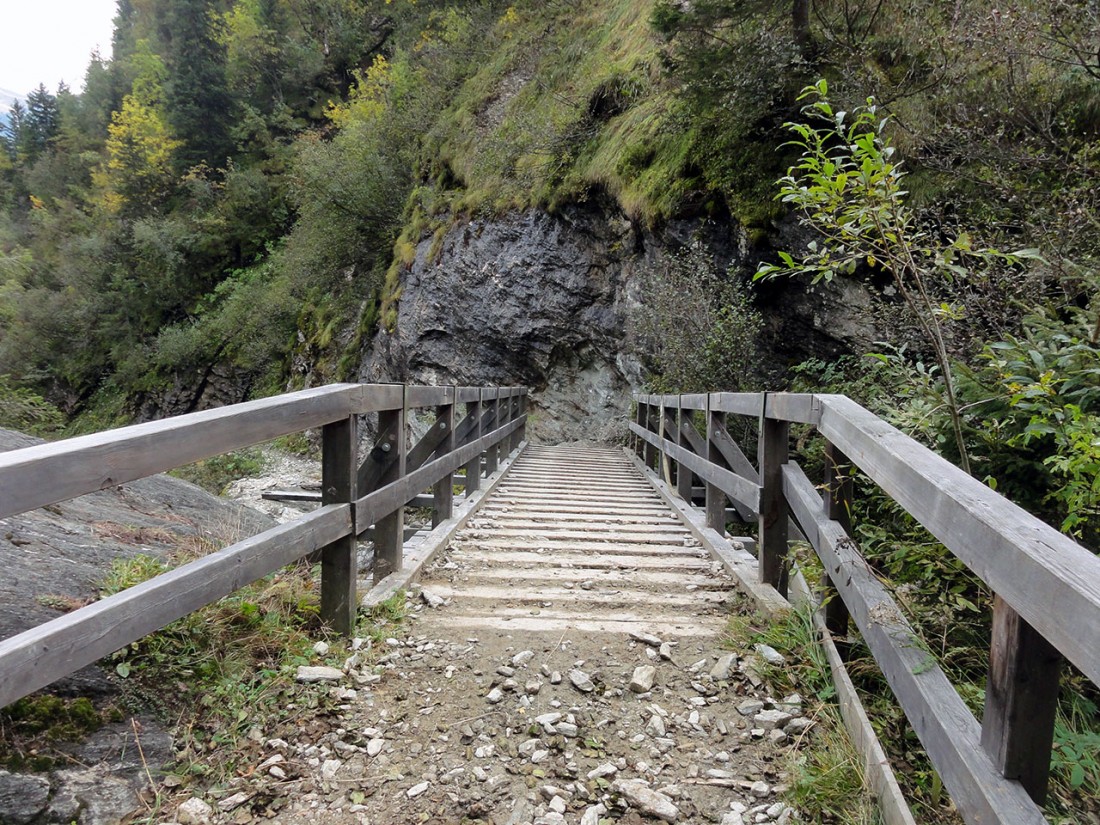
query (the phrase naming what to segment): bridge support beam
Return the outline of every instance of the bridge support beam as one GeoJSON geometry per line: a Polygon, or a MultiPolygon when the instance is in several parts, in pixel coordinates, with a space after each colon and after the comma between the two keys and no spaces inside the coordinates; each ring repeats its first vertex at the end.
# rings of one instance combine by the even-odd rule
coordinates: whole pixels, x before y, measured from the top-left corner
{"type": "Polygon", "coordinates": [[[981,732],[981,744],[1005,778],[1019,780],[1030,797],[1039,805],[1045,804],[1059,686],[1061,657],[1057,650],[1016,613],[999,595],[994,600],[990,662],[981,732]]]}
{"type": "MultiPolygon", "coordinates": [[[[404,531],[404,505],[378,520],[375,526],[375,550],[373,570],[373,577],[375,584],[390,574],[401,569],[404,531]]],[[[395,456],[376,486],[380,488],[406,475],[407,443],[405,431],[407,419],[407,396],[401,409],[379,411],[378,429],[383,432],[396,432],[396,440],[393,444],[395,456]]]]}
{"type": "MultiPolygon", "coordinates": [[[[333,630],[343,635],[354,635],[357,605],[357,538],[354,528],[351,533],[324,547],[321,552],[321,618],[333,630]]],[[[357,463],[357,418],[353,416],[325,425],[322,432],[322,505],[349,503],[356,501],[357,463]]]]}
{"type": "Polygon", "coordinates": [[[758,559],[761,582],[771,585],[783,596],[787,597],[789,569],[788,563],[789,509],[783,490],[782,466],[787,463],[789,456],[789,422],[768,417],[766,413],[767,397],[765,393],[764,408],[761,414],[758,448],[761,485],[759,512],[759,524],[758,559]]]}

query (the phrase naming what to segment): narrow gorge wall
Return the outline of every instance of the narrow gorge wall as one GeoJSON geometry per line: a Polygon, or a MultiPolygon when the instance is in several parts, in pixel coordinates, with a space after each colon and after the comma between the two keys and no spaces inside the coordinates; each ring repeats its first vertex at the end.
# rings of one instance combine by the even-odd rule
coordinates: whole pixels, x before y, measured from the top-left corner
{"type": "MultiPolygon", "coordinates": [[[[643,307],[638,274],[695,237],[703,239],[722,268],[732,264],[754,269],[757,252],[749,255],[742,231],[716,222],[684,221],[671,223],[656,233],[629,220],[617,209],[592,203],[567,207],[554,215],[538,209],[455,224],[438,244],[427,236],[418,246],[414,262],[402,273],[396,329],[377,333],[366,352],[358,377],[362,381],[477,384],[523,384],[532,388],[531,437],[550,443],[577,439],[612,440],[624,433],[631,391],[644,385],[641,365],[629,342],[629,318],[643,307]]],[[[766,320],[764,373],[780,377],[787,367],[812,356],[827,358],[863,347],[876,337],[870,323],[870,296],[858,282],[839,282],[809,291],[803,283],[768,284],[756,297],[766,320]]]]}

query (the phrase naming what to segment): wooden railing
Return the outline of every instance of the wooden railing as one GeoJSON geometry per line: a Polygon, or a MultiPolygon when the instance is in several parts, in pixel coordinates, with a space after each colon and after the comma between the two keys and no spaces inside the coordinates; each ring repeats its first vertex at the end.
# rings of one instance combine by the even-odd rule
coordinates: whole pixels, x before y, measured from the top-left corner
{"type": "Polygon", "coordinates": [[[970,823],[1044,823],[1041,806],[1047,785],[1062,655],[1095,684],[1100,684],[1100,558],[845,397],[839,395],[720,393],[705,395],[636,395],[637,415],[631,426],[635,448],[646,465],[662,474],[686,502],[692,502],[695,482],[704,487],[707,527],[724,533],[727,498],[744,521],[757,521],[758,580],[786,597],[790,573],[787,555],[792,519],[818,555],[828,576],[827,589],[840,597],[823,599],[830,630],[843,634],[850,614],[965,820],[970,823]],[[847,468],[853,465],[863,471],[981,579],[995,593],[989,671],[981,725],[977,721],[861,555],[848,530],[852,488],[847,468]],[[787,454],[791,423],[814,425],[826,442],[826,478],[816,486],[787,454]],[[726,417],[732,414],[759,420],[757,466],[753,466],[726,430],[726,417]],[[695,426],[697,416],[705,419],[706,433],[695,426]]]}
{"type": "Polygon", "coordinates": [[[435,523],[451,518],[455,472],[465,467],[465,497],[478,491],[482,472],[492,475],[502,457],[521,444],[526,422],[526,389],[339,384],[32,447],[0,453],[0,519],[117,485],[219,454],[311,428],[322,427],[322,488],[320,509],[0,642],[0,708],[298,559],[318,552],[321,563],[321,617],[336,631],[349,634],[354,627],[357,602],[356,537],[374,524],[375,583],[402,569],[404,505],[431,487],[435,523]],[[377,412],[379,436],[363,462],[358,461],[358,416],[377,412]],[[409,410],[425,408],[435,410],[435,421],[418,444],[407,445],[409,410]],[[465,405],[465,416],[456,425],[458,405],[465,405]]]}

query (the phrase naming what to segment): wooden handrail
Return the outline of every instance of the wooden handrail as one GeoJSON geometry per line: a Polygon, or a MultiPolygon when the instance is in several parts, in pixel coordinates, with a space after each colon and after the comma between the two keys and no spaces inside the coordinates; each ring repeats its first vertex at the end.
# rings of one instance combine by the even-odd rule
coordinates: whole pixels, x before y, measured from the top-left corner
{"type": "MultiPolygon", "coordinates": [[[[434,503],[445,508],[449,497],[437,492],[444,484],[450,492],[454,471],[462,465],[479,476],[483,456],[503,444],[510,450],[519,443],[525,428],[525,388],[429,387],[339,384],[41,445],[0,453],[0,518],[134,480],[201,459],[309,428],[322,427],[322,508],[0,642],[0,708],[302,557],[320,553],[322,618],[339,632],[351,633],[356,615],[356,535],[389,519],[396,542],[388,559],[393,571],[401,570],[402,507],[435,487],[434,503]],[[399,414],[402,426],[384,432],[404,455],[406,440],[404,413],[413,408],[435,408],[438,419],[450,428],[452,436],[427,443],[421,466],[406,475],[404,466],[362,496],[357,490],[357,416],[368,413],[399,414]],[[466,439],[454,442],[454,405],[472,402],[476,413],[486,397],[494,400],[500,420],[483,431],[480,417],[466,439]]],[[[470,496],[479,486],[468,478],[465,495],[470,496]]]]}
{"type": "MultiPolygon", "coordinates": [[[[846,608],[829,610],[830,627],[843,624],[849,611],[965,819],[972,823],[1045,823],[1039,806],[1045,795],[1057,695],[1059,651],[1096,684],[1100,684],[1100,558],[844,396],[779,393],[714,393],[706,395],[634,395],[638,414],[630,426],[636,449],[647,466],[671,464],[681,497],[690,498],[695,474],[706,487],[708,525],[724,532],[725,497],[741,509],[751,505],[759,519],[758,580],[785,592],[788,511],[813,547],[846,608]],[[920,646],[893,601],[872,575],[849,532],[846,494],[814,485],[787,456],[787,426],[793,423],[813,425],[827,441],[827,455],[860,468],[996,593],[990,676],[982,725],[966,708],[940,668],[920,646]],[[727,413],[760,419],[758,468],[728,461],[730,437],[723,423],[727,413]],[[662,437],[659,425],[678,414],[682,420],[699,412],[707,416],[707,439],[694,445],[662,437]]],[[[835,486],[836,469],[827,471],[835,486]]]]}

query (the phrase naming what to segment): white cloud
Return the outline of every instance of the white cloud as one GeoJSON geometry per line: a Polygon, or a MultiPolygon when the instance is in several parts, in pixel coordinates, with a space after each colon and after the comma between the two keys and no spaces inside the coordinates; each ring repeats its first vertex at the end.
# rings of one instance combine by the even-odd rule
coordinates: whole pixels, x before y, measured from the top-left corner
{"type": "Polygon", "coordinates": [[[98,47],[104,58],[110,58],[112,22],[116,12],[116,0],[0,0],[0,88],[24,95],[42,83],[51,91],[55,91],[59,82],[63,81],[75,91],[81,90],[92,50],[98,47]]]}

